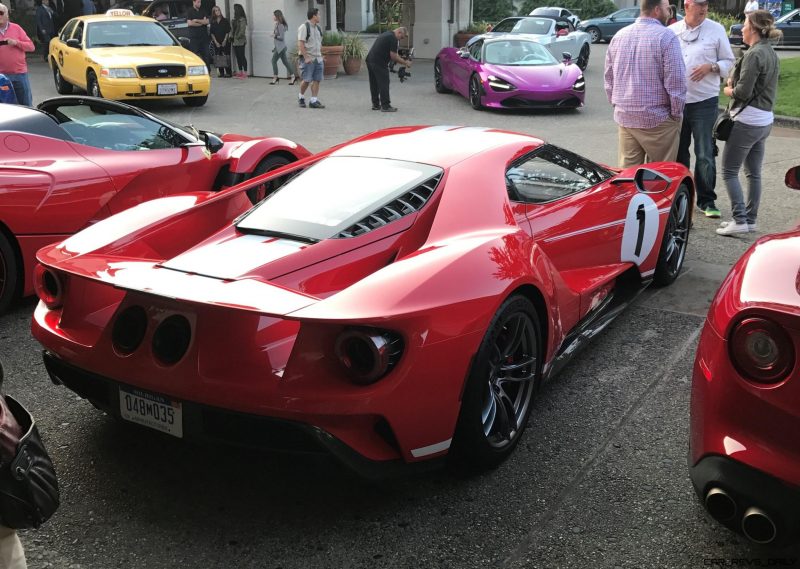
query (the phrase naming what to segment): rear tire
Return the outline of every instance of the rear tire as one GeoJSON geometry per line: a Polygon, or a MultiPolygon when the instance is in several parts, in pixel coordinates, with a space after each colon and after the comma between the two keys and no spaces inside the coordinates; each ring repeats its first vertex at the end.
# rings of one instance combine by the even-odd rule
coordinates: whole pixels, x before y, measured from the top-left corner
{"type": "Polygon", "coordinates": [[[492,320],[474,359],[465,385],[461,408],[448,459],[449,466],[457,472],[468,474],[495,468],[510,456],[524,431],[541,374],[541,328],[535,307],[526,297],[516,295],[507,299],[501,306],[492,320]]]}
{"type": "Polygon", "coordinates": [[[94,72],[90,71],[87,77],[87,93],[91,96],[99,98],[103,97],[102,93],[100,89],[98,80],[94,72]]]}
{"type": "Polygon", "coordinates": [[[4,234],[0,233],[0,314],[3,314],[11,303],[17,297],[19,290],[19,286],[22,280],[19,273],[18,261],[13,247],[4,234]]]}
{"type": "Polygon", "coordinates": [[[681,184],[676,193],[668,217],[664,233],[653,279],[653,285],[660,287],[670,285],[677,279],[683,264],[687,247],[690,221],[691,199],[689,190],[685,184],[681,184]]]}
{"type": "Polygon", "coordinates": [[[207,100],[208,100],[208,96],[201,97],[184,97],[183,100],[186,106],[191,107],[200,107],[206,104],[207,100]]]}
{"type": "Polygon", "coordinates": [[[73,86],[69,83],[64,80],[57,63],[53,62],[53,76],[56,89],[59,94],[66,95],[73,93],[73,86]]]}
{"type": "MultiPolygon", "coordinates": [[[[281,177],[246,191],[249,200],[255,205],[264,199],[276,190],[286,181],[286,177],[281,177]]],[[[287,157],[280,155],[269,155],[258,164],[249,178],[253,178],[283,166],[292,162],[287,157]]]]}

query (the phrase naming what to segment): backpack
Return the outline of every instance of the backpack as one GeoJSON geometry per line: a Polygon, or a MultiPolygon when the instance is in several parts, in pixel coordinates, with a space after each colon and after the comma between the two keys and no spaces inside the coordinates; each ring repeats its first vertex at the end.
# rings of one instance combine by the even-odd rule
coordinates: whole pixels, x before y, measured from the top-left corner
{"type": "MultiPolygon", "coordinates": [[[[311,32],[311,27],[308,21],[305,22],[306,32],[306,37],[305,41],[307,42],[310,38],[311,32]]],[[[320,33],[322,36],[322,32],[318,25],[314,25],[320,33]]]]}

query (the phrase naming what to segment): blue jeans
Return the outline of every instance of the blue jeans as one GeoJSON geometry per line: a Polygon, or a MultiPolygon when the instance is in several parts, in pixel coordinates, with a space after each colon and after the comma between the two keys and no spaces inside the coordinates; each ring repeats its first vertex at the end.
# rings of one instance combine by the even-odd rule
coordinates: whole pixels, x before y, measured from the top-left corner
{"type": "Polygon", "coordinates": [[[7,77],[11,82],[14,88],[17,100],[17,103],[21,105],[32,106],[32,92],[27,73],[23,73],[21,74],[6,74],[7,77]]]}
{"type": "Polygon", "coordinates": [[[686,103],[680,137],[677,161],[690,168],[690,155],[689,148],[693,137],[694,143],[695,165],[694,173],[696,186],[697,206],[703,209],[708,206],[715,206],[716,165],[714,154],[713,128],[718,112],[718,96],[694,103],[686,103]]]}

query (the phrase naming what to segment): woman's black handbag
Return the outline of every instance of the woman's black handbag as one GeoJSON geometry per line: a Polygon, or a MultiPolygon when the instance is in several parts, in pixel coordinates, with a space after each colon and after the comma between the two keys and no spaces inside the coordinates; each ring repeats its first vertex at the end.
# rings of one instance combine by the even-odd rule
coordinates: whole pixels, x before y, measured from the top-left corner
{"type": "Polygon", "coordinates": [[[52,516],[59,506],[59,492],[56,474],[51,460],[41,440],[38,429],[32,416],[22,405],[10,396],[0,394],[0,524],[13,529],[37,528],[52,516]]]}
{"type": "Polygon", "coordinates": [[[716,140],[727,141],[733,128],[734,122],[729,110],[726,108],[723,112],[718,115],[713,127],[713,136],[716,140]]]}

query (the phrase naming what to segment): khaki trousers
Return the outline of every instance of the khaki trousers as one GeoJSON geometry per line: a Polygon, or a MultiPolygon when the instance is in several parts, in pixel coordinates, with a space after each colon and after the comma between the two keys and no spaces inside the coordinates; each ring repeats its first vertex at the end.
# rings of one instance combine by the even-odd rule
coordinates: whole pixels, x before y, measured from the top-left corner
{"type": "Polygon", "coordinates": [[[22,545],[15,530],[0,525],[0,569],[27,569],[26,561],[22,545]]]}
{"type": "Polygon", "coordinates": [[[676,161],[682,124],[682,119],[668,118],[657,126],[649,129],[618,127],[619,140],[618,145],[618,159],[620,168],[625,168],[642,164],[647,162],[676,161]]]}

